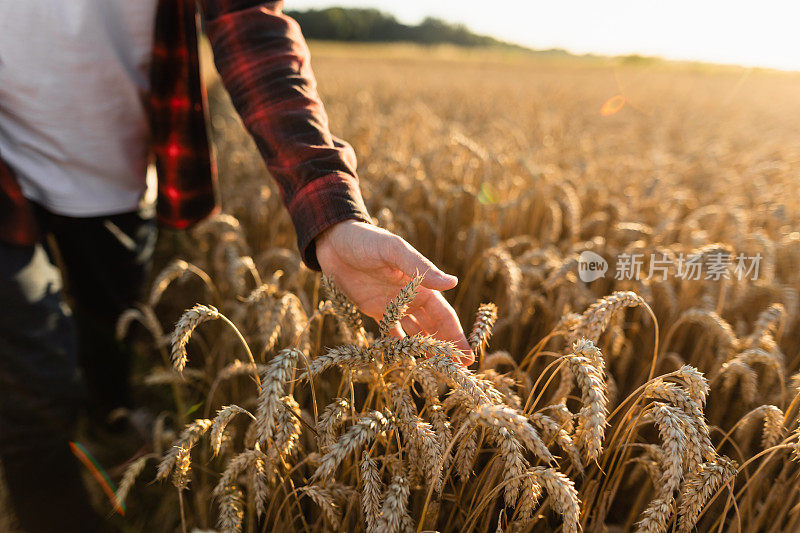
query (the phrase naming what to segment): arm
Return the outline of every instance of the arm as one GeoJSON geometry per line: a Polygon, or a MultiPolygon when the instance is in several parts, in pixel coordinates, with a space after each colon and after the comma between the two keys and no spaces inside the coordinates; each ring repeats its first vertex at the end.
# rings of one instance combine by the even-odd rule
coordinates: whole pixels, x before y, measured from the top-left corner
{"type": "Polygon", "coordinates": [[[215,62],[235,107],[258,147],[279,187],[283,199],[297,231],[298,245],[304,260],[311,268],[320,269],[315,255],[314,238],[333,224],[348,219],[370,222],[358,185],[355,154],[350,146],[334,138],[329,131],[326,113],[316,91],[316,82],[310,66],[308,49],[297,22],[281,13],[282,1],[265,2],[254,0],[202,0],[207,32],[213,48],[215,62]]]}
{"type": "Polygon", "coordinates": [[[282,197],[297,230],[299,248],[304,260],[311,268],[320,269],[333,279],[361,310],[374,318],[379,318],[388,299],[418,271],[426,273],[419,296],[402,325],[407,333],[425,332],[455,342],[465,353],[465,364],[473,360],[455,312],[438,291],[454,288],[457,279],[443,273],[401,238],[371,225],[358,185],[355,155],[350,146],[334,138],[329,131],[327,117],[316,90],[316,83],[310,66],[308,49],[297,22],[281,13],[283,1],[233,0],[201,0],[217,67],[234,105],[254,139],[280,189],[282,197]]]}

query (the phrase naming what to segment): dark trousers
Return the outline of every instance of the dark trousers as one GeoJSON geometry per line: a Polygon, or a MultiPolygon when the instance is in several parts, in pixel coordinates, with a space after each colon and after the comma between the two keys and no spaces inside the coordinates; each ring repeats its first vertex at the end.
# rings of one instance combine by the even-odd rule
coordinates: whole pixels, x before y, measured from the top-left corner
{"type": "Polygon", "coordinates": [[[147,267],[152,255],[156,238],[154,222],[136,213],[87,218],[75,218],[55,215],[37,206],[36,211],[45,238],[34,247],[19,247],[0,244],[0,456],[12,505],[25,532],[73,531],[89,532],[103,528],[93,511],[81,478],[81,467],[69,449],[79,412],[86,407],[98,419],[114,408],[129,405],[130,354],[114,337],[115,323],[119,315],[139,298],[147,267]]]}

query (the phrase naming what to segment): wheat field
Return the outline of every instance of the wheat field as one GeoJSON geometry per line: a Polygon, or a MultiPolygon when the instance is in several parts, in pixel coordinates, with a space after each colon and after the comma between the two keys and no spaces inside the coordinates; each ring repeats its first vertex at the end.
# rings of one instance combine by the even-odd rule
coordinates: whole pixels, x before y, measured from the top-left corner
{"type": "Polygon", "coordinates": [[[413,299],[419,279],[386,298],[387,310],[379,323],[363,317],[334,285],[300,264],[292,227],[261,161],[213,74],[208,73],[225,214],[184,235],[166,234],[148,298],[121,318],[118,334],[141,349],[137,393],[157,414],[151,449],[118,471],[116,496],[129,530],[444,532],[800,531],[799,405],[800,173],[800,75],[718,67],[555,58],[410,47],[312,44],[313,63],[334,132],[355,146],[365,200],[376,223],[399,234],[461,282],[446,295],[458,312],[478,359],[468,370],[452,362],[453,346],[422,334],[397,340],[386,333],[413,299]],[[731,276],[713,277],[708,261],[695,280],[680,275],[687,257],[731,259],[731,276]],[[606,277],[587,282],[579,277],[580,254],[588,250],[609,261],[606,277]],[[761,258],[758,273],[741,279],[732,272],[738,256],[761,258]],[[627,258],[642,254],[641,277],[617,276],[627,258]],[[662,271],[648,276],[657,258],[662,271]]]}

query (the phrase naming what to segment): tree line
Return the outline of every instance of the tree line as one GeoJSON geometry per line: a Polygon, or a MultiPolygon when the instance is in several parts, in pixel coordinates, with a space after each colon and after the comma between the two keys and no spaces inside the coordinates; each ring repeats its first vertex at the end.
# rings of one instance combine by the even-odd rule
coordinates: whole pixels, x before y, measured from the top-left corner
{"type": "Polygon", "coordinates": [[[522,49],[523,47],[502,41],[489,36],[475,34],[462,24],[449,23],[440,19],[431,17],[425,18],[420,24],[414,25],[403,24],[393,16],[375,9],[347,8],[333,7],[324,9],[313,9],[305,11],[286,11],[286,14],[298,21],[306,38],[325,40],[370,42],[391,42],[400,41],[427,44],[452,44],[464,46],[491,46],[522,49]]]}

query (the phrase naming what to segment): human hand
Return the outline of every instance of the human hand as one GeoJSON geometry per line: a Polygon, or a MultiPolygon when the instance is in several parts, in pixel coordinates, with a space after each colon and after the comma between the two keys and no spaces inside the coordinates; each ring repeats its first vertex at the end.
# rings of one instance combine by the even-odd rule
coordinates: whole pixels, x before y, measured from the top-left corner
{"type": "Polygon", "coordinates": [[[422,333],[431,335],[441,340],[453,342],[464,355],[459,359],[466,367],[475,360],[454,310],[440,292],[454,288],[458,281],[456,277],[444,273],[403,239],[381,228],[353,220],[347,220],[330,227],[316,239],[317,258],[323,271],[362,312],[379,321],[387,304],[417,272],[424,275],[418,295],[409,307],[408,313],[400,322],[402,329],[395,327],[394,333],[398,335],[422,333]]]}

